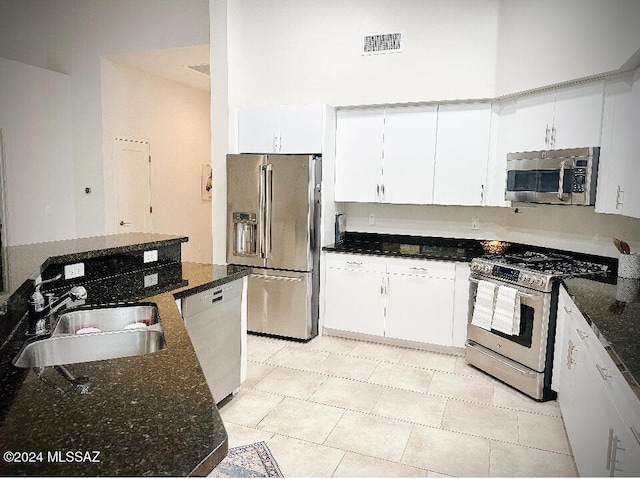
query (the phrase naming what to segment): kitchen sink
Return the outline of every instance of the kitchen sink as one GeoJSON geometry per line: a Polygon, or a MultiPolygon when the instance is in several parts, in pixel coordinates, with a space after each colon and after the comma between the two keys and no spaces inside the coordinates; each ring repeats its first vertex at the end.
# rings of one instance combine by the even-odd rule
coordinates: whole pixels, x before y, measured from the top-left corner
{"type": "Polygon", "coordinates": [[[53,333],[53,337],[64,334],[79,334],[92,332],[96,333],[100,332],[117,331],[133,328],[144,328],[159,324],[159,315],[156,303],[124,303],[122,304],[114,304],[83,307],[66,312],[60,315],[53,333]]]}
{"type": "Polygon", "coordinates": [[[62,335],[27,343],[13,361],[15,367],[29,368],[62,365],[126,357],[152,353],[163,349],[166,345],[164,335],[161,330],[122,330],[78,335],[62,335]]]}
{"type": "Polygon", "coordinates": [[[55,327],[51,336],[44,339],[28,340],[12,362],[17,367],[30,368],[62,365],[141,355],[155,352],[167,347],[156,304],[145,302],[87,306],[65,312],[55,320],[55,327]]]}

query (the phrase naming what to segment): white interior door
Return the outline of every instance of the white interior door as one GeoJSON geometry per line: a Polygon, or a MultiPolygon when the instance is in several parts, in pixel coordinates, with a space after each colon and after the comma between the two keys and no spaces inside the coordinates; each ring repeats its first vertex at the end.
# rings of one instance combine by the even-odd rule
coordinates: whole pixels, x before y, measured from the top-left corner
{"type": "Polygon", "coordinates": [[[151,232],[151,197],[150,174],[150,142],[122,139],[116,139],[114,147],[115,158],[117,221],[116,230],[120,232],[151,232]]]}

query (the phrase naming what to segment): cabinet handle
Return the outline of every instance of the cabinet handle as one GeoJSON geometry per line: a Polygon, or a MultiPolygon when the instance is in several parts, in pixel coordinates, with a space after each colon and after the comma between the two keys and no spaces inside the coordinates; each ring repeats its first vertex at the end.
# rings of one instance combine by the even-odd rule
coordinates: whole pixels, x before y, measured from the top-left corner
{"type": "Polygon", "coordinates": [[[573,357],[573,351],[576,349],[574,344],[570,339],[568,343],[568,348],[566,361],[567,369],[570,370],[572,369],[572,365],[576,363],[573,357]]]}
{"type": "Polygon", "coordinates": [[[586,339],[590,336],[589,335],[587,332],[583,331],[580,329],[576,328],[576,331],[581,340],[582,339],[586,339]]]}
{"type": "Polygon", "coordinates": [[[640,446],[640,435],[634,426],[630,426],[630,429],[635,440],[638,445],[640,446]]]}
{"type": "Polygon", "coordinates": [[[600,366],[599,364],[596,364],[596,367],[599,372],[605,381],[612,378],[612,375],[608,373],[608,368],[600,366]]]}
{"type": "Polygon", "coordinates": [[[481,186],[480,203],[481,207],[484,203],[485,190],[485,186],[483,183],[481,186]]]}
{"type": "Polygon", "coordinates": [[[381,201],[380,190],[380,185],[379,182],[376,186],[376,199],[377,201],[381,201]]]}
{"type": "Polygon", "coordinates": [[[556,134],[556,130],[555,126],[552,126],[551,133],[550,145],[552,149],[555,148],[556,134]]]}
{"type": "Polygon", "coordinates": [[[622,190],[620,185],[617,186],[616,199],[616,206],[615,204],[616,209],[620,209],[618,208],[623,205],[624,201],[624,190],[622,190]]]}
{"type": "Polygon", "coordinates": [[[346,264],[352,266],[358,266],[358,267],[362,266],[362,264],[361,262],[351,261],[347,261],[346,264]]]}
{"type": "Polygon", "coordinates": [[[626,449],[618,446],[621,441],[619,439],[617,435],[614,435],[614,430],[610,427],[609,432],[608,448],[607,453],[606,469],[609,470],[609,476],[614,478],[615,472],[622,472],[624,470],[616,467],[617,459],[617,453],[619,449],[623,451],[626,449]]]}
{"type": "Polygon", "coordinates": [[[565,312],[571,315],[572,315],[572,309],[566,306],[564,306],[564,308],[565,312]]]}
{"type": "Polygon", "coordinates": [[[423,272],[428,272],[429,270],[428,268],[420,267],[410,267],[410,271],[423,272]]]}
{"type": "Polygon", "coordinates": [[[549,147],[549,143],[550,131],[548,124],[546,125],[545,136],[545,146],[548,150],[549,147]]]}

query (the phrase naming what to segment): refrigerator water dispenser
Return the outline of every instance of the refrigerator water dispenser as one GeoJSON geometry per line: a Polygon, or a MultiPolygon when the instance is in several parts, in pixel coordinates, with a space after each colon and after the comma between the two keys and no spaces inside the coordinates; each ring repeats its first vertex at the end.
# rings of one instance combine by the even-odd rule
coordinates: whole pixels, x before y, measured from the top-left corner
{"type": "Polygon", "coordinates": [[[255,213],[237,212],[233,212],[233,219],[234,243],[234,254],[244,256],[257,256],[257,221],[255,213]]]}

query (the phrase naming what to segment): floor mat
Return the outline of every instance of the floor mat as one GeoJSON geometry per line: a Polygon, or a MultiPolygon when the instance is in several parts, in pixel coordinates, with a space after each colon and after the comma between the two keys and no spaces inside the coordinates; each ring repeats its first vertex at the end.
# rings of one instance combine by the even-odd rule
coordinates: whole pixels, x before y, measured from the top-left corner
{"type": "Polygon", "coordinates": [[[231,448],[225,458],[212,472],[208,477],[283,477],[275,459],[264,442],[257,443],[231,448]]]}

